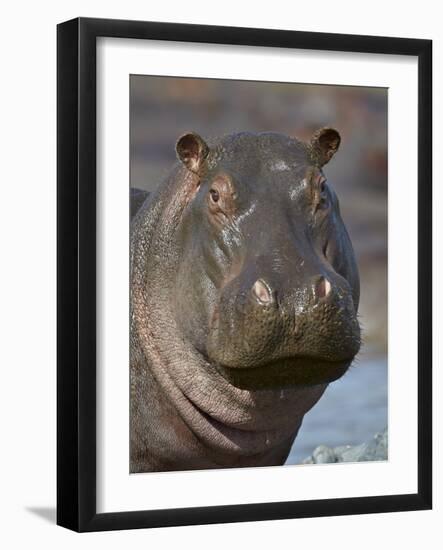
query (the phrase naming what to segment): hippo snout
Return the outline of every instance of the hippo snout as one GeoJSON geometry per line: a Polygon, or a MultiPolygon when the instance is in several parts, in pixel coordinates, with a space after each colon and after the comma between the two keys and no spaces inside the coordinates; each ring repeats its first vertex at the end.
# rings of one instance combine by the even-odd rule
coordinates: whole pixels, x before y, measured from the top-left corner
{"type": "MultiPolygon", "coordinates": [[[[328,382],[343,374],[360,348],[360,329],[350,287],[346,280],[337,274],[317,274],[307,278],[304,284],[288,287],[267,276],[257,277],[252,285],[244,281],[241,276],[231,282],[222,290],[219,301],[214,310],[207,345],[207,353],[211,360],[223,370],[238,371],[235,376],[242,376],[239,371],[269,368],[274,374],[274,378],[281,381],[282,373],[286,384],[291,385],[302,379],[304,384],[328,382]],[[300,376],[301,369],[307,371],[300,376]]],[[[261,372],[259,378],[262,384],[266,376],[261,372]]],[[[253,378],[250,372],[247,378],[253,378]]]]}

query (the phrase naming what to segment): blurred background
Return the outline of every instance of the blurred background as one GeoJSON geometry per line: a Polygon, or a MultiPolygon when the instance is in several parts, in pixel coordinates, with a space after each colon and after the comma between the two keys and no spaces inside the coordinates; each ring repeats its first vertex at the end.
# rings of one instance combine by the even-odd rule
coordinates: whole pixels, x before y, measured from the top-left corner
{"type": "Polygon", "coordinates": [[[151,191],[159,185],[175,162],[175,143],[179,136],[188,131],[196,131],[205,139],[241,131],[274,131],[308,141],[314,131],[323,126],[333,126],[340,132],[342,139],[340,151],[323,170],[339,196],[342,215],[354,246],[361,277],[360,321],[363,329],[363,346],[358,358],[345,376],[330,385],[317,405],[307,414],[287,461],[288,465],[298,463],[311,454],[316,445],[324,444],[328,446],[355,445],[368,440],[387,426],[387,118],[387,89],[303,84],[194,79],[132,75],[130,79],[130,162],[131,186],[151,191]]]}

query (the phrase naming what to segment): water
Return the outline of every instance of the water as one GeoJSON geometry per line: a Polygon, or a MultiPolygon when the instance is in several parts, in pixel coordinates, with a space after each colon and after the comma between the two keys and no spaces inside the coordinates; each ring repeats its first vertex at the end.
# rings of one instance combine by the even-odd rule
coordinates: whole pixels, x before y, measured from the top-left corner
{"type": "Polygon", "coordinates": [[[322,444],[332,447],[343,445],[356,445],[371,439],[377,431],[382,431],[387,425],[388,404],[387,399],[387,356],[364,356],[347,372],[345,376],[330,385],[318,403],[305,417],[301,428],[285,464],[295,464],[302,463],[303,459],[311,455],[315,447],[322,444]]]}

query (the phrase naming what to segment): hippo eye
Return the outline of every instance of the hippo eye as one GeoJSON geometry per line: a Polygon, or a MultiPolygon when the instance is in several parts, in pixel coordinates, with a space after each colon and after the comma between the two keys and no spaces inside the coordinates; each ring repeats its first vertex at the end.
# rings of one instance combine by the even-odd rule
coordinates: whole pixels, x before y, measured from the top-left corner
{"type": "Polygon", "coordinates": [[[216,203],[217,202],[219,201],[220,195],[219,197],[219,192],[215,189],[210,189],[210,196],[212,201],[216,203]]]}
{"type": "Polygon", "coordinates": [[[232,182],[225,174],[219,174],[211,183],[208,187],[209,189],[206,195],[206,203],[211,220],[219,224],[224,223],[235,213],[235,200],[236,196],[234,187],[232,182]]]}

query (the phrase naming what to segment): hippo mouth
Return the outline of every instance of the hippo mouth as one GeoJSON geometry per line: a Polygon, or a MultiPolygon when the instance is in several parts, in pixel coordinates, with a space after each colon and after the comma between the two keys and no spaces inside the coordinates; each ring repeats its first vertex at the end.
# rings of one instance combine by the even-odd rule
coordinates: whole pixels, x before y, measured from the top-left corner
{"type": "Polygon", "coordinates": [[[229,382],[240,389],[251,390],[282,389],[290,387],[297,387],[327,384],[336,380],[343,376],[352,363],[353,357],[346,360],[335,361],[318,358],[297,356],[289,358],[282,358],[255,367],[239,368],[217,364],[216,369],[229,382]]]}

